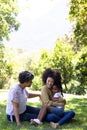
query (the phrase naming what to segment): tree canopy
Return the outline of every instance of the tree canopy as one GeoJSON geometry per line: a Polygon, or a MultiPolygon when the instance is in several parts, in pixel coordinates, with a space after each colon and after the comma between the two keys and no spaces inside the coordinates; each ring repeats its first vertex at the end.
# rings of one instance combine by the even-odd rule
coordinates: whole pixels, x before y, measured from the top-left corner
{"type": "Polygon", "coordinates": [[[83,46],[87,45],[87,0],[71,0],[70,5],[70,9],[69,13],[70,19],[73,23],[74,21],[74,27],[73,25],[74,33],[74,43],[76,40],[76,46],[79,47],[85,45],[83,46]]]}
{"type": "Polygon", "coordinates": [[[16,0],[0,0],[0,41],[4,41],[3,40],[5,37],[8,41],[9,37],[9,33],[15,30],[18,30],[19,24],[19,23],[16,18],[18,13],[18,9],[17,2],[16,0]]]}

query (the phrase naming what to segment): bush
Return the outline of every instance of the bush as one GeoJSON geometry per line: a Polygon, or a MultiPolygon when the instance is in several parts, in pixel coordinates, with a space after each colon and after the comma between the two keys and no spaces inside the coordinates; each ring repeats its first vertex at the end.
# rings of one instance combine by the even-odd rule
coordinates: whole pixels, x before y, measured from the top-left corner
{"type": "Polygon", "coordinates": [[[81,82],[76,81],[72,81],[71,83],[70,81],[70,87],[68,89],[68,93],[79,95],[83,95],[87,93],[86,92],[85,89],[86,91],[85,86],[83,86],[79,83],[81,82]]]}
{"type": "Polygon", "coordinates": [[[40,77],[38,76],[36,76],[33,81],[32,88],[30,89],[35,90],[41,90],[42,86],[42,82],[40,77]]]}

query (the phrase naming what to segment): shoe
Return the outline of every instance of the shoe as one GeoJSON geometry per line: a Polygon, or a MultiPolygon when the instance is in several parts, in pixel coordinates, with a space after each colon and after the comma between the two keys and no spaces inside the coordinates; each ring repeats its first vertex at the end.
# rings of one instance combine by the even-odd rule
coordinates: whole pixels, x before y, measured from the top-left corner
{"type": "Polygon", "coordinates": [[[41,125],[43,123],[38,119],[32,119],[30,120],[31,124],[36,125],[41,125]]]}

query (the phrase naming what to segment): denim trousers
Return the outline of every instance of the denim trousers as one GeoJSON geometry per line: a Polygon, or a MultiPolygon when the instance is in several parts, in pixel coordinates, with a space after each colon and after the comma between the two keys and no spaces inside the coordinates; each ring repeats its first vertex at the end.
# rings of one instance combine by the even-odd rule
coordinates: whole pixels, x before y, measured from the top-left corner
{"type": "Polygon", "coordinates": [[[64,112],[64,108],[62,107],[56,107],[52,106],[51,108],[50,106],[50,112],[55,114],[60,117],[63,116],[64,112]]]}
{"type": "Polygon", "coordinates": [[[46,121],[51,122],[51,121],[54,122],[59,123],[57,124],[61,125],[69,121],[73,118],[74,118],[75,114],[75,112],[74,112],[72,110],[64,112],[64,115],[61,117],[55,114],[48,114],[46,117],[46,121]]]}
{"type": "MultiPolygon", "coordinates": [[[[56,122],[60,125],[61,125],[72,119],[75,115],[76,114],[72,111],[68,111],[63,113],[65,114],[61,117],[53,113],[51,113],[47,114],[44,120],[44,121],[51,122],[51,121],[56,122]]],[[[32,119],[37,118],[38,114],[39,114],[40,108],[38,108],[30,106],[26,106],[26,111],[23,113],[19,115],[20,121],[30,121],[32,119]]],[[[15,116],[12,116],[12,120],[11,120],[11,116],[9,115],[7,115],[7,118],[9,121],[15,121],[15,116]]]]}
{"type": "MultiPolygon", "coordinates": [[[[37,118],[38,114],[39,114],[40,108],[30,106],[26,106],[26,111],[23,113],[19,115],[20,121],[30,121],[32,119],[37,118]]],[[[50,116],[52,120],[54,119],[55,115],[50,113],[51,114],[47,114],[43,120],[44,121],[50,122],[49,121],[50,116]]],[[[14,120],[15,122],[15,116],[13,115],[14,116],[8,115],[7,114],[7,118],[8,120],[13,122],[14,120]]]]}
{"type": "MultiPolygon", "coordinates": [[[[39,114],[40,108],[38,108],[30,106],[26,106],[26,111],[23,113],[19,115],[20,121],[30,121],[32,119],[37,118],[38,114],[39,114]]],[[[10,121],[15,121],[15,117],[14,114],[11,118],[11,115],[7,115],[7,119],[10,121]]]]}

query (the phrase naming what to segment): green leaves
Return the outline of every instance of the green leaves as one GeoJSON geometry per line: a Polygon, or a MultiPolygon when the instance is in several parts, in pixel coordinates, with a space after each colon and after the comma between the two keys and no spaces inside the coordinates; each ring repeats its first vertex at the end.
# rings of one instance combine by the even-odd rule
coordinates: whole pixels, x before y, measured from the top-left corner
{"type": "Polygon", "coordinates": [[[83,45],[85,45],[83,46],[87,45],[87,0],[71,0],[70,5],[69,17],[72,23],[73,21],[75,23],[73,27],[74,33],[74,39],[76,42],[76,46],[79,47],[83,45]]]}
{"type": "Polygon", "coordinates": [[[61,72],[63,84],[65,84],[66,87],[66,84],[70,81],[73,76],[73,67],[72,58],[74,54],[72,48],[72,46],[65,42],[61,40],[57,40],[55,47],[53,51],[53,56],[52,60],[53,58],[52,67],[55,68],[56,68],[61,72]]]}
{"type": "Polygon", "coordinates": [[[18,13],[18,8],[16,2],[16,0],[7,0],[9,1],[4,0],[0,0],[0,42],[1,40],[2,42],[5,37],[8,41],[9,39],[9,33],[15,30],[18,30],[19,24],[17,20],[16,21],[16,17],[18,13]]]}

